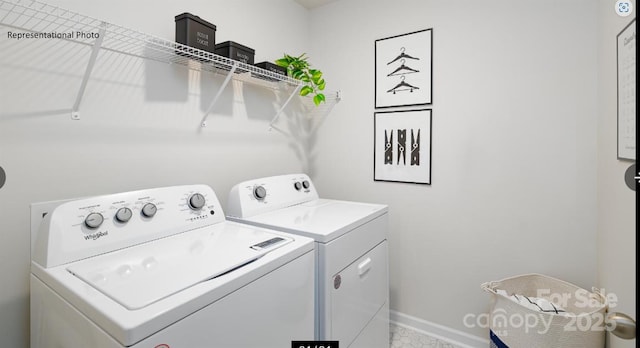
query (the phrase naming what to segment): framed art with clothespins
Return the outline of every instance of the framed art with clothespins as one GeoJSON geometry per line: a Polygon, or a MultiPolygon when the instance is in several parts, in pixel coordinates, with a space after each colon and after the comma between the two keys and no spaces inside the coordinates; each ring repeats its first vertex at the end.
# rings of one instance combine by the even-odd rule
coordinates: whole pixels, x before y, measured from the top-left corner
{"type": "Polygon", "coordinates": [[[433,66],[432,62],[433,34],[433,29],[427,29],[404,34],[375,40],[375,108],[380,108],[427,105],[432,104],[432,78],[433,66]]]}
{"type": "Polygon", "coordinates": [[[431,163],[432,109],[419,109],[417,110],[383,111],[374,113],[374,181],[388,181],[431,185],[431,163]]]}

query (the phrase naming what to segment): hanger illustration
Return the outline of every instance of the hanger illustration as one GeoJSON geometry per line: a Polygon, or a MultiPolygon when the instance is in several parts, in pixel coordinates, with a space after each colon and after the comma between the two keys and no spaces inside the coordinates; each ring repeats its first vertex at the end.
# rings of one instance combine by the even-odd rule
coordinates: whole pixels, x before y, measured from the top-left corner
{"type": "Polygon", "coordinates": [[[399,67],[389,74],[387,76],[403,75],[406,74],[415,73],[419,72],[419,70],[413,69],[405,65],[405,59],[401,59],[401,66],[399,67]]]}
{"type": "Polygon", "coordinates": [[[413,90],[418,89],[420,88],[404,82],[405,76],[401,76],[401,82],[391,89],[386,92],[396,94],[396,92],[403,91],[407,91],[413,92],[413,90]]]}
{"type": "Polygon", "coordinates": [[[413,57],[404,53],[405,51],[405,47],[403,47],[399,50],[401,50],[401,54],[399,55],[394,59],[388,63],[386,64],[389,65],[397,61],[397,60],[405,58],[410,59],[419,60],[419,58],[413,57]]]}

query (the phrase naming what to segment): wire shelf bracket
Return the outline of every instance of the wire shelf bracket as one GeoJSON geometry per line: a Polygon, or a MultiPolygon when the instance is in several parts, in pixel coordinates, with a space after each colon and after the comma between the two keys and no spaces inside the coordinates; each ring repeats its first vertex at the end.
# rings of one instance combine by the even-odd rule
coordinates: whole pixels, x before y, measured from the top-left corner
{"type": "Polygon", "coordinates": [[[292,92],[283,105],[279,108],[274,117],[271,121],[269,125],[270,129],[274,127],[273,126],[275,122],[279,117],[283,111],[290,102],[295,95],[297,95],[302,86],[300,83],[292,92]]]}
{"type": "Polygon", "coordinates": [[[208,116],[219,98],[226,87],[230,81],[238,65],[234,63],[231,68],[222,84],[219,88],[217,92],[209,106],[206,111],[201,122],[201,127],[206,127],[207,125],[207,120],[208,116]]]}
{"type": "Polygon", "coordinates": [[[78,93],[75,102],[71,111],[71,118],[74,120],[79,120],[80,118],[79,108],[81,104],[86,88],[89,78],[94,68],[97,57],[102,45],[105,35],[107,23],[102,21],[98,34],[99,35],[94,44],[92,50],[78,93]]]}
{"type": "Polygon", "coordinates": [[[315,133],[325,120],[326,118],[332,110],[335,105],[341,101],[341,92],[336,90],[333,100],[325,109],[321,111],[321,113],[318,117],[320,118],[319,119],[312,128],[309,133],[311,134],[315,133]]]}
{"type": "MultiPolygon", "coordinates": [[[[314,134],[321,126],[335,105],[341,101],[341,91],[335,91],[327,94],[328,97],[323,105],[318,106],[314,105],[310,106],[310,110],[305,111],[308,120],[313,120],[311,127],[307,132],[302,132],[304,137],[308,137],[314,134]]],[[[271,121],[269,131],[275,130],[284,135],[291,138],[295,138],[292,133],[282,128],[278,127],[275,123],[277,117],[271,121]]],[[[293,95],[295,95],[295,91],[293,95]]]]}

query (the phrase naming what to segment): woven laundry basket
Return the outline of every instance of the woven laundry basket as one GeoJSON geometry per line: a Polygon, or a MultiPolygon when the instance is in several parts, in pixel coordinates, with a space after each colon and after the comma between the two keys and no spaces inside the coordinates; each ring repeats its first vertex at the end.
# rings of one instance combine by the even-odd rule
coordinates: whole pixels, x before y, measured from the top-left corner
{"type": "Polygon", "coordinates": [[[507,348],[603,348],[605,344],[607,300],[597,288],[590,292],[570,283],[540,274],[526,274],[500,280],[484,283],[480,287],[492,295],[489,317],[489,322],[491,347],[507,348]],[[541,304],[546,302],[552,310],[541,311],[541,304]],[[525,305],[517,300],[528,301],[525,305]]]}

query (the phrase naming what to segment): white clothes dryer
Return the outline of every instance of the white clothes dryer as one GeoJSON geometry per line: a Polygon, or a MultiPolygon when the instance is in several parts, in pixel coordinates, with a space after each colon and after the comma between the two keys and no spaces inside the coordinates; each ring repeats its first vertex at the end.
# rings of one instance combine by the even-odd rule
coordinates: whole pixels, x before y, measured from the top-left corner
{"type": "Polygon", "coordinates": [[[227,219],[257,226],[275,229],[289,233],[314,238],[316,245],[317,262],[316,277],[316,340],[329,341],[339,341],[340,347],[389,347],[389,296],[387,235],[388,225],[388,207],[384,205],[325,199],[321,199],[309,177],[304,174],[292,174],[245,181],[234,186],[228,196],[227,219]]]}
{"type": "Polygon", "coordinates": [[[313,239],[227,221],[214,190],[205,185],[186,185],[137,191],[72,200],[56,207],[43,221],[34,241],[30,278],[31,298],[31,347],[133,347],[137,348],[212,347],[288,347],[293,340],[308,340],[314,335],[314,278],[314,244],[313,239]]]}

